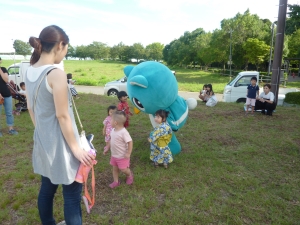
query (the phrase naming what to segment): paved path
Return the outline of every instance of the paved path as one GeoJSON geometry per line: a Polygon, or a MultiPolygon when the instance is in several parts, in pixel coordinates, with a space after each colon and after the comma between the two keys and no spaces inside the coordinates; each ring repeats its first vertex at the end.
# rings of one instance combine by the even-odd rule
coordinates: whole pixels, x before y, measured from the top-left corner
{"type": "MultiPolygon", "coordinates": [[[[104,93],[104,87],[96,86],[89,86],[75,85],[76,90],[80,93],[90,93],[99,95],[103,95],[104,93]]],[[[191,92],[179,91],[178,94],[185,99],[190,98],[194,98],[198,100],[199,98],[198,99],[199,92],[191,92]]],[[[218,101],[222,101],[223,95],[224,94],[216,94],[218,101]]]]}

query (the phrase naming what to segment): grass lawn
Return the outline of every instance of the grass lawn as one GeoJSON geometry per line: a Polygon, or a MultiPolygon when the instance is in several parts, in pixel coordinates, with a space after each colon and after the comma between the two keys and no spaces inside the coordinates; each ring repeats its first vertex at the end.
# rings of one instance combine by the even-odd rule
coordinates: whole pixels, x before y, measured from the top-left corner
{"type": "MultiPolygon", "coordinates": [[[[104,138],[102,134],[102,122],[106,116],[106,109],[108,105],[117,103],[115,98],[94,95],[81,94],[80,99],[75,100],[86,132],[95,134],[94,144],[98,151],[98,163],[95,167],[96,175],[96,203],[89,216],[83,209],[83,224],[140,224],[144,225],[153,224],[300,224],[300,180],[299,176],[300,166],[300,131],[299,127],[300,115],[299,108],[278,107],[272,118],[257,113],[253,116],[245,116],[242,104],[221,102],[211,109],[200,102],[195,110],[189,112],[189,117],[185,126],[175,133],[182,146],[182,152],[174,157],[174,161],[166,171],[163,167],[154,168],[149,159],[150,152],[147,137],[152,129],[148,116],[144,114],[134,115],[131,119],[129,129],[134,145],[130,164],[136,178],[133,186],[127,186],[124,181],[125,176],[121,177],[122,185],[112,191],[108,186],[112,179],[111,167],[109,163],[109,156],[103,156],[104,138]]],[[[37,207],[37,198],[41,176],[33,174],[31,159],[33,140],[33,127],[28,112],[15,117],[15,127],[19,132],[19,136],[8,136],[3,115],[1,121],[3,136],[0,140],[0,176],[0,218],[1,224],[35,225],[40,224],[37,207]]],[[[63,220],[63,202],[60,187],[55,200],[54,212],[57,222],[63,220]]]]}
{"type": "MultiPolygon", "coordinates": [[[[65,73],[73,73],[73,79],[77,80],[76,84],[80,85],[97,86],[104,86],[107,82],[115,80],[124,77],[123,69],[128,63],[119,62],[113,61],[104,61],[64,60],[65,73]]],[[[176,76],[178,83],[179,90],[182,91],[198,92],[202,88],[204,84],[210,83],[213,85],[213,89],[215,93],[223,93],[224,87],[229,81],[229,76],[221,76],[220,74],[216,74],[199,70],[190,69],[174,68],[171,67],[170,69],[176,70],[176,76]]],[[[288,88],[293,87],[300,88],[300,82],[290,82],[286,84],[288,88]]],[[[13,60],[4,60],[1,65],[7,67],[12,64],[13,64],[13,60]]]]}

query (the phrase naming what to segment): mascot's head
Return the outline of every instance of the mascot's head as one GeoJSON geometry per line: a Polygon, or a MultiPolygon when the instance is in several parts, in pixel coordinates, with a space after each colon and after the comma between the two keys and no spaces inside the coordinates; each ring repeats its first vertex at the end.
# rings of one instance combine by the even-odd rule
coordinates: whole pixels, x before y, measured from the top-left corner
{"type": "Polygon", "coordinates": [[[144,112],[149,114],[153,114],[159,109],[165,109],[169,107],[176,99],[178,95],[178,87],[177,82],[175,77],[169,68],[162,64],[157,62],[151,61],[147,61],[149,62],[144,62],[136,66],[127,66],[124,68],[124,72],[127,78],[127,89],[128,95],[133,104],[140,110],[144,112]]]}

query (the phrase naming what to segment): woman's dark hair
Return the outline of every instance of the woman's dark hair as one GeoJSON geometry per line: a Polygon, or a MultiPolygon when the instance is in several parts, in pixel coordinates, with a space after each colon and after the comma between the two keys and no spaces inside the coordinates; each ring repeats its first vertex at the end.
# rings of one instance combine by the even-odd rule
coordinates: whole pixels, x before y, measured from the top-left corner
{"type": "Polygon", "coordinates": [[[109,116],[109,111],[111,110],[115,110],[117,107],[113,105],[110,105],[107,109],[107,113],[109,116]]]}
{"type": "Polygon", "coordinates": [[[207,88],[210,88],[210,93],[211,91],[214,95],[213,89],[211,84],[207,84],[207,88]]]}
{"type": "Polygon", "coordinates": [[[269,84],[264,84],[264,88],[266,86],[270,89],[271,89],[271,85],[269,84]]]}
{"type": "Polygon", "coordinates": [[[67,79],[72,79],[72,73],[68,73],[67,75],[67,79]]]}
{"type": "Polygon", "coordinates": [[[51,52],[51,51],[56,44],[62,42],[64,46],[68,44],[69,44],[69,39],[64,30],[59,27],[55,25],[50,25],[52,26],[45,27],[41,32],[39,36],[39,38],[34,37],[30,37],[29,40],[30,45],[34,48],[34,51],[31,57],[30,62],[31,65],[35,64],[39,59],[42,52],[47,52],[47,53],[51,52]]]}
{"type": "Polygon", "coordinates": [[[161,117],[163,122],[165,122],[169,114],[169,112],[161,109],[159,111],[158,109],[155,113],[155,115],[157,115],[161,117]]]}
{"type": "Polygon", "coordinates": [[[207,84],[204,84],[203,87],[202,91],[203,90],[207,87],[207,84]]]}

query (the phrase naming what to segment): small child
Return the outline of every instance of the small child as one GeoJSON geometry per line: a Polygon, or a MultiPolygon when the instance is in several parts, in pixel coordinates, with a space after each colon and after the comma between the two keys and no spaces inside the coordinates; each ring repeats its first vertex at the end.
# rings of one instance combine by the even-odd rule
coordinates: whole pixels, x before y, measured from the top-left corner
{"type": "Polygon", "coordinates": [[[159,124],[150,134],[150,138],[149,136],[148,140],[150,143],[150,147],[151,151],[150,158],[153,162],[155,167],[158,167],[159,164],[163,164],[165,168],[167,168],[169,163],[173,162],[173,157],[169,147],[168,145],[171,140],[172,136],[172,130],[169,124],[166,122],[169,112],[168,112],[164,110],[158,110],[155,114],[155,119],[154,117],[155,122],[159,124]]]}
{"type": "Polygon", "coordinates": [[[247,94],[246,105],[247,105],[246,110],[246,114],[248,113],[248,109],[249,109],[251,103],[252,115],[254,115],[254,110],[256,101],[256,97],[259,96],[259,88],[257,84],[256,86],[257,81],[257,77],[252,77],[251,80],[251,84],[248,85],[247,90],[247,94]]]}
{"type": "MultiPolygon", "coordinates": [[[[125,130],[124,124],[126,120],[126,116],[124,111],[115,111],[112,115],[111,124],[113,128],[110,135],[111,138],[109,146],[111,151],[111,156],[110,163],[113,167],[113,182],[109,186],[110,188],[114,188],[120,185],[119,176],[119,170],[126,175],[126,184],[131,185],[134,180],[133,174],[129,167],[130,165],[130,156],[132,152],[133,145],[132,138],[126,128],[125,130]]],[[[103,151],[104,156],[107,153],[108,149],[103,151]]]]}
{"type": "Polygon", "coordinates": [[[207,89],[206,91],[207,87],[207,84],[204,84],[203,89],[200,91],[199,96],[200,99],[205,102],[205,96],[207,89]]]}
{"type": "Polygon", "coordinates": [[[19,92],[22,96],[26,97],[26,93],[25,82],[21,82],[20,85],[21,90],[19,92]]]}
{"type": "Polygon", "coordinates": [[[107,150],[108,152],[109,147],[110,135],[111,129],[112,131],[111,121],[111,117],[114,111],[115,113],[116,109],[116,106],[112,105],[107,108],[107,113],[108,115],[103,122],[104,125],[103,130],[103,134],[105,137],[106,147],[105,145],[104,150],[107,150]]]}
{"type": "Polygon", "coordinates": [[[120,102],[118,104],[117,109],[121,111],[124,111],[126,116],[126,121],[124,125],[124,126],[126,129],[129,125],[129,117],[133,115],[130,111],[129,108],[129,106],[127,102],[128,95],[127,94],[125,91],[120,91],[118,94],[118,98],[120,102]]]}
{"type": "Polygon", "coordinates": [[[67,80],[72,96],[73,96],[77,99],[79,99],[78,93],[77,92],[74,86],[74,85],[76,81],[77,80],[72,80],[72,75],[73,74],[69,73],[67,75],[67,80]]]}

